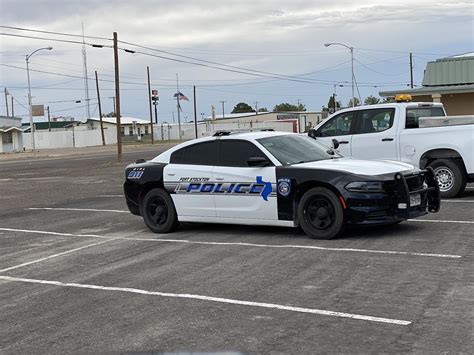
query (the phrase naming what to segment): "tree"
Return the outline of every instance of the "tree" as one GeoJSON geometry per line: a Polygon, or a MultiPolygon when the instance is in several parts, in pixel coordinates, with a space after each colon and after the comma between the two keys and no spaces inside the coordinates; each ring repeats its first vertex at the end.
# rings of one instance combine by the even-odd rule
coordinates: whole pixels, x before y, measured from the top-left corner
{"type": "Polygon", "coordinates": [[[115,112],[110,112],[108,113],[104,115],[102,116],[104,117],[116,117],[116,116],[115,112]]]}
{"type": "Polygon", "coordinates": [[[234,107],[231,113],[248,113],[255,112],[255,111],[251,106],[246,103],[242,102],[241,102],[234,106],[234,107]]]}
{"type": "Polygon", "coordinates": [[[299,111],[306,111],[306,108],[304,104],[293,105],[288,103],[282,103],[277,105],[273,108],[274,113],[275,112],[280,112],[299,111]]]}
{"type": "Polygon", "coordinates": [[[391,103],[393,102],[393,98],[391,97],[387,97],[383,98],[382,104],[383,103],[391,103]]]}
{"type": "Polygon", "coordinates": [[[258,111],[259,112],[268,112],[268,109],[265,107],[261,107],[263,108],[259,108],[258,111]]]}
{"type": "Polygon", "coordinates": [[[364,104],[367,105],[372,105],[380,103],[380,99],[375,97],[372,95],[368,96],[364,101],[364,104]]]}
{"type": "MultiPolygon", "coordinates": [[[[334,107],[334,96],[331,95],[329,98],[328,102],[327,107],[324,107],[323,105],[323,111],[330,112],[335,112],[334,107]]],[[[341,103],[336,100],[336,108],[339,109],[340,109],[341,105],[339,104],[341,103]]]]}
{"type": "MultiPolygon", "coordinates": [[[[356,97],[354,97],[354,100],[355,106],[360,106],[360,100],[356,97]]],[[[353,106],[352,104],[352,100],[353,99],[349,100],[348,105],[348,107],[352,107],[353,106]]]]}

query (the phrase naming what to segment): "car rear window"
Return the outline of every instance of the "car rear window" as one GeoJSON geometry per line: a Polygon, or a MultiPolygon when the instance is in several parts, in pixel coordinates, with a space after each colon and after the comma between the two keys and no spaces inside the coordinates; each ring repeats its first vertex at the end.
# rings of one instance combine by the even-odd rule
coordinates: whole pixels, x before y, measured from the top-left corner
{"type": "Polygon", "coordinates": [[[170,159],[170,164],[178,164],[201,165],[217,165],[218,159],[218,147],[216,141],[212,141],[210,142],[206,142],[194,144],[180,149],[172,153],[170,159]]]}
{"type": "Polygon", "coordinates": [[[434,117],[445,116],[445,113],[442,107],[408,107],[406,110],[406,119],[405,128],[409,129],[414,128],[419,128],[419,117],[434,117]]]}

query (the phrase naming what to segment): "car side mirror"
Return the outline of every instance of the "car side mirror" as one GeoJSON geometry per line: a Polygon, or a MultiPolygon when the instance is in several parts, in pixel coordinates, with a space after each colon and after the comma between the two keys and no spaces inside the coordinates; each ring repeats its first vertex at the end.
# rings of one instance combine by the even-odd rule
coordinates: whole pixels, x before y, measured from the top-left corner
{"type": "Polygon", "coordinates": [[[247,163],[249,167],[264,167],[269,165],[270,163],[270,162],[267,158],[263,157],[250,157],[249,159],[248,157],[247,163]]]}
{"type": "Polygon", "coordinates": [[[309,129],[308,134],[309,137],[315,139],[316,139],[317,135],[317,133],[315,129],[309,129]]]}
{"type": "Polygon", "coordinates": [[[333,149],[337,149],[339,146],[340,145],[337,139],[332,139],[332,141],[333,149]]]}

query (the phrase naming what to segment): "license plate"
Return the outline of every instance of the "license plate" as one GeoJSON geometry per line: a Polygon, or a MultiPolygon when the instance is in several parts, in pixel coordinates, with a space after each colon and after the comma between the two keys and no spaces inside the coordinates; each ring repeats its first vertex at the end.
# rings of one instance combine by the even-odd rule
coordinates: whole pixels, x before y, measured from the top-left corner
{"type": "Polygon", "coordinates": [[[410,206],[417,206],[421,204],[421,195],[419,194],[412,194],[414,195],[410,195],[410,206]]]}

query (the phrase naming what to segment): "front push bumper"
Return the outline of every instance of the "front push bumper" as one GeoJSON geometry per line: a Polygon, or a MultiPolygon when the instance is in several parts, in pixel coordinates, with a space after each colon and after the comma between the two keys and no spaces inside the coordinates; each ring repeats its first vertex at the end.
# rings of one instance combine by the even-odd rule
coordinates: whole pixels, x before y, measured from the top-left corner
{"type": "Polygon", "coordinates": [[[422,216],[428,213],[435,213],[439,211],[440,207],[440,197],[438,185],[432,169],[428,167],[426,169],[408,173],[397,173],[388,180],[384,182],[384,192],[374,193],[349,193],[345,196],[347,207],[345,213],[345,217],[348,224],[388,224],[397,222],[422,216]]]}

